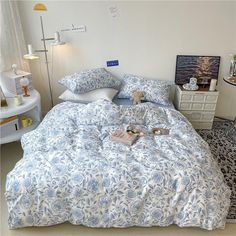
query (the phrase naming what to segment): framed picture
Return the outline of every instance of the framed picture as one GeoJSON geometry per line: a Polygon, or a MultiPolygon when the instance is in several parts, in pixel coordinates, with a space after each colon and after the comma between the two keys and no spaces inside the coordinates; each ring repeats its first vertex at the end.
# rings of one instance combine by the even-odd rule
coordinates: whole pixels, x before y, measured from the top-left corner
{"type": "Polygon", "coordinates": [[[219,68],[220,64],[220,56],[202,56],[182,55],[177,55],[176,64],[175,83],[179,85],[184,85],[182,84],[188,83],[190,78],[193,77],[197,78],[197,84],[200,85],[209,85],[212,78],[213,79],[218,79],[219,68]]]}

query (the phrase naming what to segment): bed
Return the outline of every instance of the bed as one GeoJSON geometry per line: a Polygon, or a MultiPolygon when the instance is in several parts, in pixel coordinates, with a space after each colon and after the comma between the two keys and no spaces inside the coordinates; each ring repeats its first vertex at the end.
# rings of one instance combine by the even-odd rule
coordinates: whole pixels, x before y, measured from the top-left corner
{"type": "Polygon", "coordinates": [[[167,226],[171,224],[176,224],[181,227],[195,226],[210,230],[217,228],[224,228],[230,201],[230,191],[224,181],[223,176],[206,143],[196,132],[186,118],[171,106],[161,106],[150,102],[142,103],[136,106],[126,105],[119,105],[107,100],[102,99],[88,104],[64,102],[54,107],[46,116],[38,128],[24,135],[21,140],[24,151],[24,155],[7,177],[5,194],[9,213],[9,227],[13,229],[30,226],[48,226],[68,222],[72,224],[93,227],[167,226]],[[133,124],[146,134],[131,146],[112,141],[111,134],[118,129],[123,129],[128,124],[133,124]],[[153,127],[166,128],[170,130],[169,135],[154,136],[150,131],[153,127]]]}

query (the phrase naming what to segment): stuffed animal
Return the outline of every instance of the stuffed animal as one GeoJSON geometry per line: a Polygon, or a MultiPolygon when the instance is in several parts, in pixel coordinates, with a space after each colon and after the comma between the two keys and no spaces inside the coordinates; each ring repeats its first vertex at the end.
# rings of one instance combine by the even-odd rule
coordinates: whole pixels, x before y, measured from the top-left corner
{"type": "Polygon", "coordinates": [[[144,99],[144,97],[145,93],[143,91],[139,91],[137,90],[133,92],[132,95],[133,104],[136,105],[136,104],[140,104],[142,99],[144,99]]]}

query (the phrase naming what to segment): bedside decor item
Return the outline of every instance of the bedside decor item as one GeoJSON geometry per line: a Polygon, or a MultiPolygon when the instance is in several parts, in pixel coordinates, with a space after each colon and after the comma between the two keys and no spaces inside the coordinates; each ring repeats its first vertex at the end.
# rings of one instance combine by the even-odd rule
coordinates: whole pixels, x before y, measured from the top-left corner
{"type": "Polygon", "coordinates": [[[24,116],[21,118],[21,123],[23,128],[25,128],[32,125],[33,121],[32,118],[31,118],[24,116]]]}
{"type": "Polygon", "coordinates": [[[17,64],[12,64],[12,66],[11,67],[14,74],[17,75],[17,64]]]}
{"type": "Polygon", "coordinates": [[[23,100],[21,95],[18,95],[14,97],[14,102],[15,106],[19,106],[23,104],[23,100]]]}
{"type": "Polygon", "coordinates": [[[230,54],[232,58],[231,57],[230,68],[230,72],[229,70],[230,77],[232,77],[236,76],[236,54],[232,55],[234,54],[230,54]]]}
{"type": "Polygon", "coordinates": [[[1,107],[7,107],[8,106],[5,95],[4,94],[0,85],[0,93],[1,103],[1,107]]]}
{"type": "Polygon", "coordinates": [[[191,77],[189,83],[184,84],[183,87],[185,90],[190,90],[194,91],[199,89],[199,86],[197,84],[197,79],[195,77],[191,77]]]}
{"type": "Polygon", "coordinates": [[[215,79],[211,79],[209,91],[215,91],[216,90],[217,80],[215,79]]]}
{"type": "Polygon", "coordinates": [[[205,86],[210,84],[211,79],[218,79],[219,68],[220,62],[220,56],[203,56],[181,55],[177,55],[176,64],[175,83],[178,85],[182,85],[188,83],[188,78],[193,77],[193,76],[197,78],[197,84],[205,86]]]}
{"type": "MultiPolygon", "coordinates": [[[[45,56],[46,66],[48,82],[49,92],[50,96],[51,106],[52,108],[54,106],[53,95],[51,81],[50,72],[49,74],[49,69],[48,54],[47,56],[48,51],[46,45],[46,41],[53,41],[51,45],[56,46],[65,44],[65,42],[63,42],[60,40],[60,36],[59,32],[55,32],[54,37],[52,38],[45,38],[45,34],[44,30],[43,19],[41,15],[40,18],[40,22],[42,34],[42,38],[41,40],[43,43],[43,49],[33,51],[32,47],[33,46],[29,44],[28,47],[28,54],[24,55],[24,58],[30,60],[38,59],[40,57],[36,54],[33,53],[36,52],[43,52],[45,56]]],[[[47,11],[47,7],[43,4],[41,3],[37,3],[36,5],[35,3],[33,10],[38,11],[47,11]]]]}
{"type": "Polygon", "coordinates": [[[15,74],[11,69],[10,71],[6,71],[1,73],[2,78],[1,80],[3,88],[4,88],[12,94],[15,95],[20,95],[23,93],[21,83],[20,85],[20,80],[24,77],[28,79],[29,81],[28,89],[31,90],[33,90],[32,79],[32,75],[31,73],[19,70],[17,70],[17,74],[15,74]]]}
{"type": "Polygon", "coordinates": [[[25,77],[23,76],[21,80],[20,78],[20,83],[22,87],[24,94],[23,96],[26,97],[31,96],[28,94],[28,90],[29,80],[25,77]]]}

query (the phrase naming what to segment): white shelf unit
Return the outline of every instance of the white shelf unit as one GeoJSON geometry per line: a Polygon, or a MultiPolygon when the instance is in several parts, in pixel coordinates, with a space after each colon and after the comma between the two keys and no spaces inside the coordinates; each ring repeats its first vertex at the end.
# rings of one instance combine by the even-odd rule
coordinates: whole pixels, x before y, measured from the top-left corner
{"type": "Polygon", "coordinates": [[[30,96],[28,97],[23,97],[23,104],[17,107],[14,103],[14,98],[13,100],[14,95],[8,93],[4,93],[6,94],[8,106],[6,107],[1,107],[0,110],[0,119],[5,118],[13,116],[17,116],[19,120],[19,125],[20,129],[13,132],[5,136],[1,135],[0,144],[2,144],[20,140],[21,136],[26,133],[36,128],[39,124],[41,120],[41,109],[40,94],[35,90],[31,90],[30,92],[30,96]],[[22,128],[21,123],[21,117],[24,116],[31,118],[33,121],[32,125],[29,126],[25,128],[22,128]]]}
{"type": "Polygon", "coordinates": [[[213,123],[215,112],[217,101],[219,95],[219,91],[188,91],[177,85],[176,89],[174,102],[176,109],[180,111],[192,124],[195,129],[211,129],[213,123]]]}

